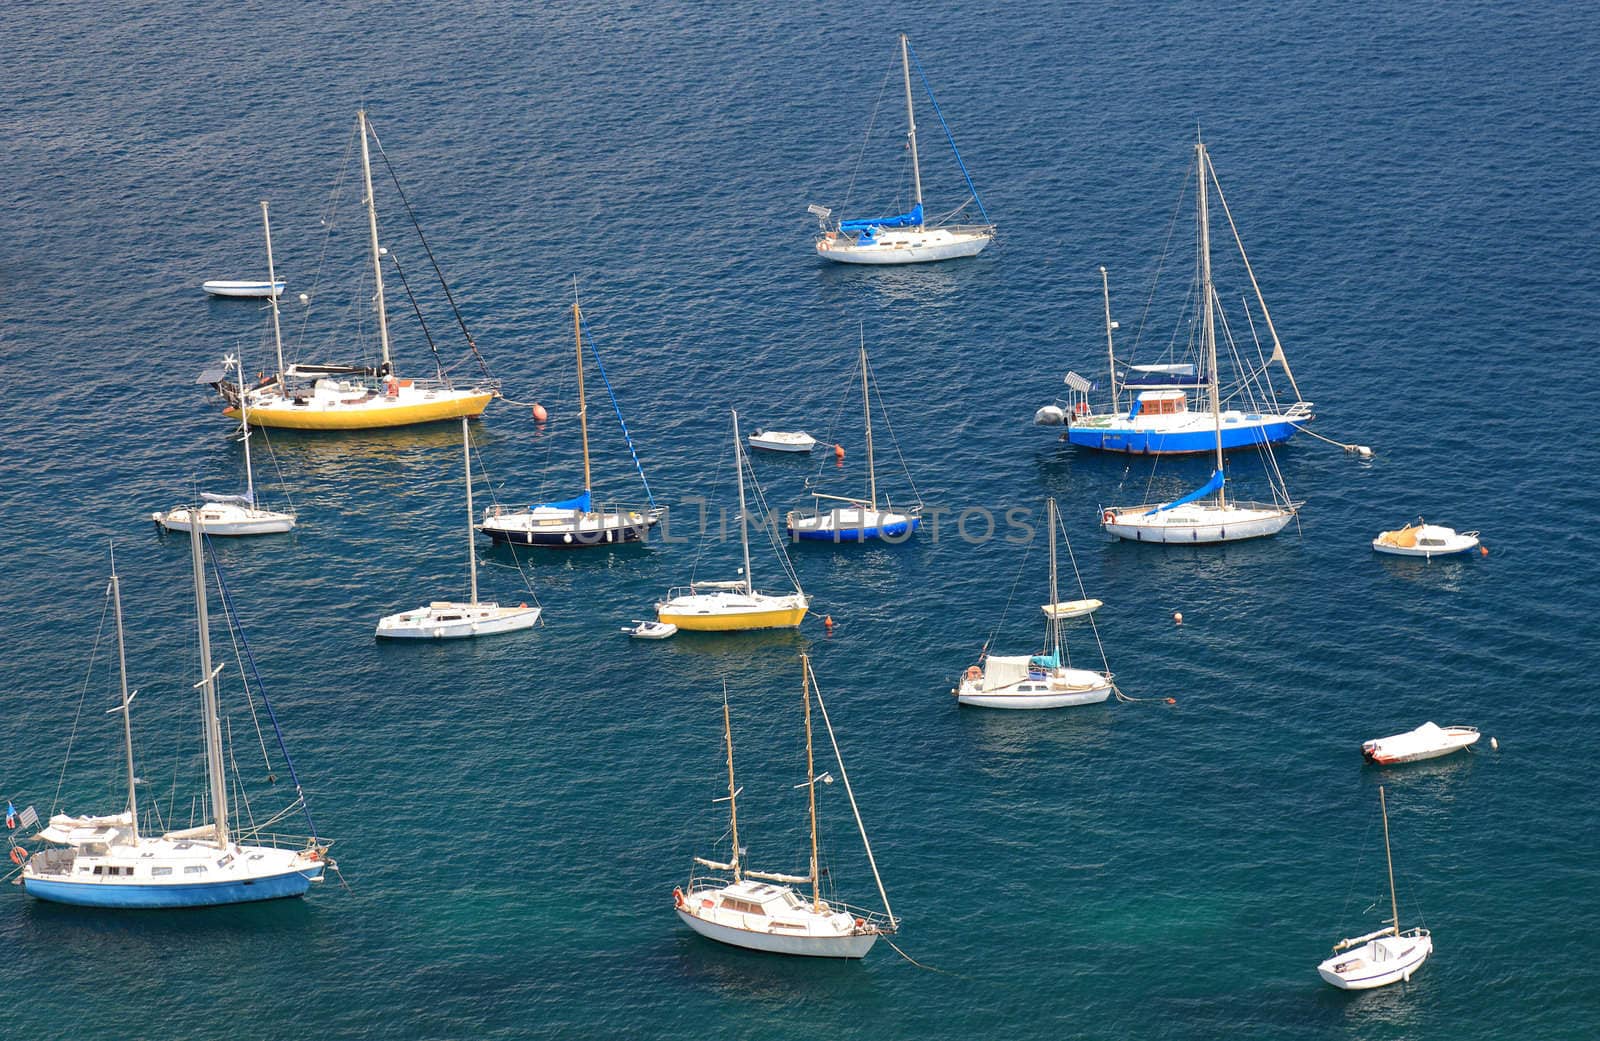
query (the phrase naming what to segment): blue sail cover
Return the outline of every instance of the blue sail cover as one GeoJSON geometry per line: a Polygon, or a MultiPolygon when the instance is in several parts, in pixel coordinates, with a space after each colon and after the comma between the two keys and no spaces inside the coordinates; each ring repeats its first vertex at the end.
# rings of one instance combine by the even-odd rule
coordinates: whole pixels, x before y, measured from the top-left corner
{"type": "Polygon", "coordinates": [[[1202,487],[1186,495],[1165,504],[1156,507],[1148,511],[1144,516],[1151,516],[1159,512],[1169,510],[1196,500],[1218,491],[1223,487],[1224,481],[1223,470],[1214,471],[1209,481],[1202,487]]]}
{"type": "Polygon", "coordinates": [[[1059,656],[1055,654],[1049,655],[1034,655],[1030,660],[1030,665],[1047,669],[1054,669],[1060,667],[1059,656]]]}
{"type": "Polygon", "coordinates": [[[924,222],[924,211],[922,205],[918,204],[907,213],[892,217],[841,221],[840,232],[864,232],[874,229],[920,227],[924,222]]]}
{"type": "Polygon", "coordinates": [[[586,513],[591,512],[592,508],[592,501],[590,492],[585,492],[579,496],[566,500],[536,504],[533,508],[571,509],[586,513]]]}

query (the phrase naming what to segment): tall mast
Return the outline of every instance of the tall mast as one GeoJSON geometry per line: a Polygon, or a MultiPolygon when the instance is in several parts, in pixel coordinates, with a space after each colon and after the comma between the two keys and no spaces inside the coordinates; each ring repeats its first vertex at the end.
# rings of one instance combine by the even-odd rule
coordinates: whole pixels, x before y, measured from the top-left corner
{"type": "MultiPolygon", "coordinates": [[[[266,243],[267,258],[269,270],[269,298],[271,305],[272,320],[278,367],[277,372],[280,383],[283,379],[284,365],[274,262],[267,200],[262,200],[261,205],[266,243]]],[[[241,397],[242,395],[242,374],[241,370],[241,397]]]]}
{"type": "Polygon", "coordinates": [[[869,490],[869,503],[873,511],[877,511],[871,416],[871,405],[867,355],[864,344],[864,326],[861,332],[860,356],[865,414],[865,437],[869,490]]]}
{"type": "Polygon", "coordinates": [[[581,332],[581,315],[575,283],[573,314],[576,347],[577,385],[579,400],[579,415],[582,438],[584,477],[584,491],[588,494],[591,490],[591,479],[585,391],[583,358],[581,332]]]}
{"type": "Polygon", "coordinates": [[[388,375],[391,370],[389,335],[387,321],[375,200],[371,171],[368,139],[368,125],[365,110],[361,109],[358,114],[364,182],[370,237],[371,254],[375,283],[375,294],[383,362],[383,374],[388,375]]]}
{"type": "MultiPolygon", "coordinates": [[[[1218,383],[1218,368],[1213,307],[1213,287],[1209,243],[1207,157],[1203,141],[1197,141],[1198,210],[1200,227],[1200,251],[1203,304],[1203,326],[1208,368],[1209,400],[1214,421],[1216,440],[1216,469],[1219,474],[1224,471],[1218,383]]],[[[1225,484],[1218,489],[1218,508],[1225,506],[1225,484]]]]}
{"type": "Polygon", "coordinates": [[[473,523],[474,519],[470,454],[470,441],[467,417],[462,416],[464,458],[466,478],[466,494],[469,573],[470,577],[470,602],[475,606],[478,601],[478,593],[476,571],[476,558],[473,523]]]}
{"type": "Polygon", "coordinates": [[[728,784],[730,811],[730,829],[732,845],[732,855],[730,859],[733,866],[734,882],[741,881],[740,850],[737,831],[736,792],[734,777],[733,754],[726,687],[724,693],[724,710],[725,744],[727,752],[728,784]]]}
{"type": "Polygon", "coordinates": [[[747,595],[753,594],[753,580],[751,575],[746,510],[746,500],[743,480],[744,474],[744,460],[739,432],[737,410],[732,411],[735,455],[736,474],[739,491],[739,513],[741,544],[743,552],[745,589],[747,595]]]}
{"type": "Polygon", "coordinates": [[[911,85],[909,74],[908,38],[903,32],[900,36],[907,108],[908,138],[913,166],[915,197],[915,205],[920,207],[923,201],[917,145],[911,85]]]}
{"type": "Polygon", "coordinates": [[[1103,265],[1099,269],[1102,276],[1105,324],[1108,353],[1108,368],[1111,397],[1111,412],[1116,413],[1118,406],[1118,392],[1116,378],[1116,367],[1112,334],[1114,326],[1111,318],[1107,269],[1103,265]]]}
{"type": "Polygon", "coordinates": [[[133,829],[134,842],[138,842],[138,821],[136,791],[136,778],[133,746],[131,734],[131,700],[128,688],[120,594],[120,582],[115,570],[114,543],[111,553],[112,560],[111,589],[113,596],[117,628],[117,640],[125,738],[125,748],[128,767],[128,806],[133,829]]]}
{"type": "Polygon", "coordinates": [[[203,565],[201,525],[194,523],[191,527],[191,557],[194,582],[202,679],[197,685],[202,690],[202,711],[211,799],[215,826],[215,843],[224,850],[229,843],[227,794],[221,747],[221,737],[215,689],[215,679],[210,650],[206,584],[203,565]]]}
{"type": "Polygon", "coordinates": [[[1059,603],[1058,588],[1058,566],[1056,546],[1057,506],[1053,497],[1048,502],[1050,589],[1052,646],[1051,651],[1056,660],[1056,665],[1060,666],[1060,632],[1061,622],[1054,607],[1059,603]]]}
{"type": "Polygon", "coordinates": [[[239,396],[240,414],[247,481],[247,498],[251,506],[254,507],[253,478],[253,470],[250,451],[250,439],[251,433],[248,421],[248,396],[244,391],[243,370],[242,359],[235,358],[234,362],[241,392],[239,396]]]}
{"type": "Polygon", "coordinates": [[[1380,806],[1383,819],[1386,855],[1393,913],[1393,934],[1398,937],[1400,933],[1397,898],[1395,886],[1386,809],[1386,804],[1384,788],[1380,785],[1380,806]]]}
{"type": "Polygon", "coordinates": [[[802,652],[803,695],[806,736],[807,779],[810,821],[810,878],[813,896],[813,911],[819,913],[821,909],[817,827],[816,798],[810,700],[810,669],[807,655],[802,652]]]}

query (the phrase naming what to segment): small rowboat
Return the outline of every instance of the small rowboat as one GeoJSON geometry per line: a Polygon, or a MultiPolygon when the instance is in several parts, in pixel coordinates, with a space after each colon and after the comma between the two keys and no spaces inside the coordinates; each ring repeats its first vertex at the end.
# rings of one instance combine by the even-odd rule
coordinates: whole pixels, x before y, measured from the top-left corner
{"type": "Polygon", "coordinates": [[[281,280],[275,282],[259,281],[242,281],[214,280],[204,282],[201,288],[210,295],[222,297],[247,298],[264,298],[281,296],[285,288],[285,282],[281,280]]]}
{"type": "Polygon", "coordinates": [[[1480,732],[1475,726],[1451,726],[1442,728],[1430,721],[1410,732],[1364,742],[1362,748],[1363,757],[1374,764],[1387,765],[1417,761],[1440,757],[1469,746],[1479,740],[1480,732]]]}
{"type": "Polygon", "coordinates": [[[1042,605],[1042,611],[1047,617],[1057,620],[1086,617],[1104,605],[1101,600],[1092,598],[1042,605]]]}
{"type": "Polygon", "coordinates": [[[675,624],[646,620],[635,620],[631,626],[624,627],[619,631],[637,639],[645,639],[658,640],[667,638],[673,635],[679,630],[675,624]]]}
{"type": "Polygon", "coordinates": [[[748,442],[752,448],[777,452],[800,453],[810,453],[818,441],[803,431],[794,432],[784,431],[764,431],[759,429],[748,437],[748,442]]]}
{"type": "Polygon", "coordinates": [[[1480,546],[1479,532],[1475,531],[1460,533],[1449,527],[1423,523],[1419,520],[1417,525],[1407,525],[1401,529],[1382,532],[1371,544],[1375,551],[1394,555],[1429,558],[1471,552],[1480,546]]]}

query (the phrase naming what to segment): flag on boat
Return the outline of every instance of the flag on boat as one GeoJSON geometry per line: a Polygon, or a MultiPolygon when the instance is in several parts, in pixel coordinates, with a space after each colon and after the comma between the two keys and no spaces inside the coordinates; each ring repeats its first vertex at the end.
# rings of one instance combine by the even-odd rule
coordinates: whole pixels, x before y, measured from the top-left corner
{"type": "Polygon", "coordinates": [[[13,803],[8,800],[6,815],[6,827],[13,830],[17,827],[16,820],[16,810],[13,803]]]}

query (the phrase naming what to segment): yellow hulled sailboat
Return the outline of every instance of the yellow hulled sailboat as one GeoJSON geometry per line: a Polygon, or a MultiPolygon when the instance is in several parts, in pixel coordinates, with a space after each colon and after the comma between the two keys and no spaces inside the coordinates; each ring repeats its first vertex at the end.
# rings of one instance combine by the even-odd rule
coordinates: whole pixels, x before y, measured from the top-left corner
{"type": "MultiPolygon", "coordinates": [[[[736,476],[739,488],[739,530],[744,564],[740,579],[732,581],[692,582],[688,586],[673,588],[655,607],[658,620],[688,631],[726,632],[798,627],[808,611],[810,598],[802,589],[773,523],[765,523],[786,577],[793,585],[793,592],[771,593],[756,591],[751,577],[747,504],[744,481],[747,465],[739,433],[737,412],[732,412],[736,476]]],[[[758,503],[765,503],[752,471],[751,477],[758,503]]],[[[763,511],[764,522],[773,520],[768,512],[763,511]]]]}
{"type": "MultiPolygon", "coordinates": [[[[401,426],[479,416],[498,392],[498,382],[487,378],[463,385],[444,376],[442,369],[431,379],[399,378],[392,361],[381,263],[388,251],[380,246],[369,150],[369,135],[375,136],[362,109],[358,121],[367,219],[382,362],[377,369],[346,365],[284,365],[280,337],[278,341],[277,376],[247,390],[220,377],[214,384],[227,402],[224,415],[237,415],[241,393],[248,396],[250,419],[259,426],[308,430],[353,430],[401,426]]],[[[275,335],[278,327],[277,300],[272,298],[272,311],[275,335]]],[[[268,255],[269,280],[275,278],[269,238],[268,255]]]]}

